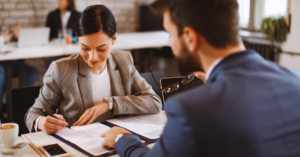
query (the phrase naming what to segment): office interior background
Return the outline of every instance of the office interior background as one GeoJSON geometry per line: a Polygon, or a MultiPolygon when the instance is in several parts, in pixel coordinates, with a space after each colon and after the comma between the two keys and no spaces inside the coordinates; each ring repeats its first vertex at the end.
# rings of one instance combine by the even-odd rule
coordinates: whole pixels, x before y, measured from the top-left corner
{"type": "MultiPolygon", "coordinates": [[[[240,17],[241,35],[247,48],[255,49],[259,53],[266,59],[276,62],[284,66],[300,70],[300,44],[299,40],[300,32],[299,26],[300,26],[300,0],[238,0],[240,7],[240,17]],[[289,32],[287,36],[287,40],[280,45],[281,48],[279,53],[273,53],[272,44],[260,30],[260,24],[262,19],[269,16],[281,16],[285,17],[289,28],[289,32]]],[[[76,10],[80,12],[88,6],[95,4],[105,4],[112,12],[116,19],[118,32],[121,33],[145,31],[162,30],[162,19],[159,15],[155,15],[150,12],[148,6],[154,0],[76,0],[76,10]]],[[[19,24],[24,28],[41,27],[45,26],[47,15],[57,8],[57,0],[0,0],[0,24],[3,30],[10,30],[10,33],[19,24]]],[[[177,63],[172,54],[170,48],[154,49],[152,65],[154,65],[154,71],[164,71],[167,76],[176,76],[181,75],[177,67],[177,63]]],[[[36,68],[40,73],[39,79],[35,82],[35,86],[43,84],[42,79],[48,67],[44,59],[27,59],[25,63],[36,68]]],[[[136,50],[134,58],[137,66],[146,58],[139,56],[143,50],[136,50]]],[[[137,67],[142,72],[147,72],[149,67],[137,67]]],[[[17,76],[13,81],[13,87],[17,86],[17,76]]]]}

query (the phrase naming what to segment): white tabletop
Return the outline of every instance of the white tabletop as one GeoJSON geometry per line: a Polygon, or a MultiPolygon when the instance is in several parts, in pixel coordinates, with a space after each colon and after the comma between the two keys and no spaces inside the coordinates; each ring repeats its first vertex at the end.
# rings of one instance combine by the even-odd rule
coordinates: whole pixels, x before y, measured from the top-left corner
{"type": "MultiPolygon", "coordinates": [[[[36,58],[53,57],[58,56],[69,55],[79,53],[79,44],[62,44],[56,40],[51,42],[47,46],[33,47],[19,48],[10,45],[6,46],[6,50],[12,51],[6,54],[0,54],[0,61],[8,60],[31,59],[36,58]]],[[[127,33],[122,33],[118,34],[117,40],[112,49],[125,50],[137,49],[150,48],[158,48],[162,47],[167,46],[167,42],[169,34],[164,31],[155,31],[151,32],[147,32],[127,33]]]]}
{"type": "MultiPolygon", "coordinates": [[[[69,153],[71,157],[86,157],[88,156],[82,153],[65,143],[59,140],[52,136],[48,135],[43,132],[36,132],[27,135],[30,139],[31,140],[27,142],[31,142],[32,145],[36,148],[38,148],[43,145],[55,144],[56,143],[60,145],[62,147],[69,153]]],[[[41,156],[41,155],[31,147],[29,146],[22,153],[18,153],[22,156],[38,157],[41,156]]],[[[155,143],[152,143],[147,146],[151,149],[154,147],[155,143]]],[[[112,157],[119,157],[118,153],[114,155],[110,156],[112,157]]],[[[1,157],[1,152],[0,155],[1,157]]],[[[38,151],[40,151],[39,149],[38,151]]],[[[41,154],[43,153],[39,153],[41,154]]]]}

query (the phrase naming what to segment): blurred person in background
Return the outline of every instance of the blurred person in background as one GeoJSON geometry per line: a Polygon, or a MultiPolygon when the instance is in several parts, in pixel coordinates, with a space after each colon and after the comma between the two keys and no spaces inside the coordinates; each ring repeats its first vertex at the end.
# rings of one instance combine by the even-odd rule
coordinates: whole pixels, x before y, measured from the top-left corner
{"type": "Polygon", "coordinates": [[[69,28],[73,30],[73,36],[76,36],[74,29],[76,22],[79,18],[80,17],[80,13],[76,11],[75,7],[75,3],[74,0],[57,0],[58,6],[59,7],[55,10],[49,13],[46,23],[46,27],[50,27],[50,34],[49,38],[51,39],[58,38],[58,31],[64,29],[69,28]]]}
{"type": "MultiPolygon", "coordinates": [[[[39,74],[38,70],[28,65],[25,65],[26,81],[26,86],[32,86],[39,76],[39,74]]],[[[2,106],[3,97],[5,90],[5,77],[4,62],[0,62],[0,106],[1,116],[3,115],[2,106]]],[[[13,36],[10,36],[9,31],[5,31],[4,35],[6,39],[6,43],[10,42],[11,41],[18,41],[19,33],[19,31],[21,27],[19,24],[13,31],[13,36]]],[[[14,77],[18,76],[17,60],[13,60],[11,61],[12,69],[12,76],[14,77]]],[[[0,30],[1,32],[1,28],[0,26],[0,30]]],[[[1,118],[3,118],[2,116],[1,118]]]]}

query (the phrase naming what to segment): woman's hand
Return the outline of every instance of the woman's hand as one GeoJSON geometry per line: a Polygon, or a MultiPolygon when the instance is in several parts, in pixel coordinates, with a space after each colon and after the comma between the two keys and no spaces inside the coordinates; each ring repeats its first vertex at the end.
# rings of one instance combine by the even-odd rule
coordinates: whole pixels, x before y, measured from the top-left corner
{"type": "Polygon", "coordinates": [[[91,124],[96,118],[109,110],[109,106],[107,102],[103,101],[91,108],[87,109],[77,122],[72,125],[76,126],[80,126],[84,124],[91,124]]]}
{"type": "Polygon", "coordinates": [[[65,120],[62,115],[56,114],[53,115],[59,119],[54,118],[50,116],[45,117],[41,117],[38,122],[38,129],[43,131],[47,133],[45,134],[52,134],[57,132],[67,126],[68,126],[68,124],[65,120]]]}

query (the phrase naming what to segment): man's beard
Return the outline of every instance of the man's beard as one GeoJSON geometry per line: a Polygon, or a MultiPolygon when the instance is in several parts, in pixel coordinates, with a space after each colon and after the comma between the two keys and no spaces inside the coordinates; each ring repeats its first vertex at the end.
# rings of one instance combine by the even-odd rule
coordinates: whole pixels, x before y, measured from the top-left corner
{"type": "Polygon", "coordinates": [[[193,72],[199,71],[203,71],[202,66],[201,68],[200,64],[194,56],[193,57],[189,51],[188,53],[188,50],[184,44],[181,44],[182,49],[180,51],[180,55],[177,57],[176,58],[178,62],[179,66],[178,64],[179,72],[183,75],[188,75],[192,73],[193,72]]]}

